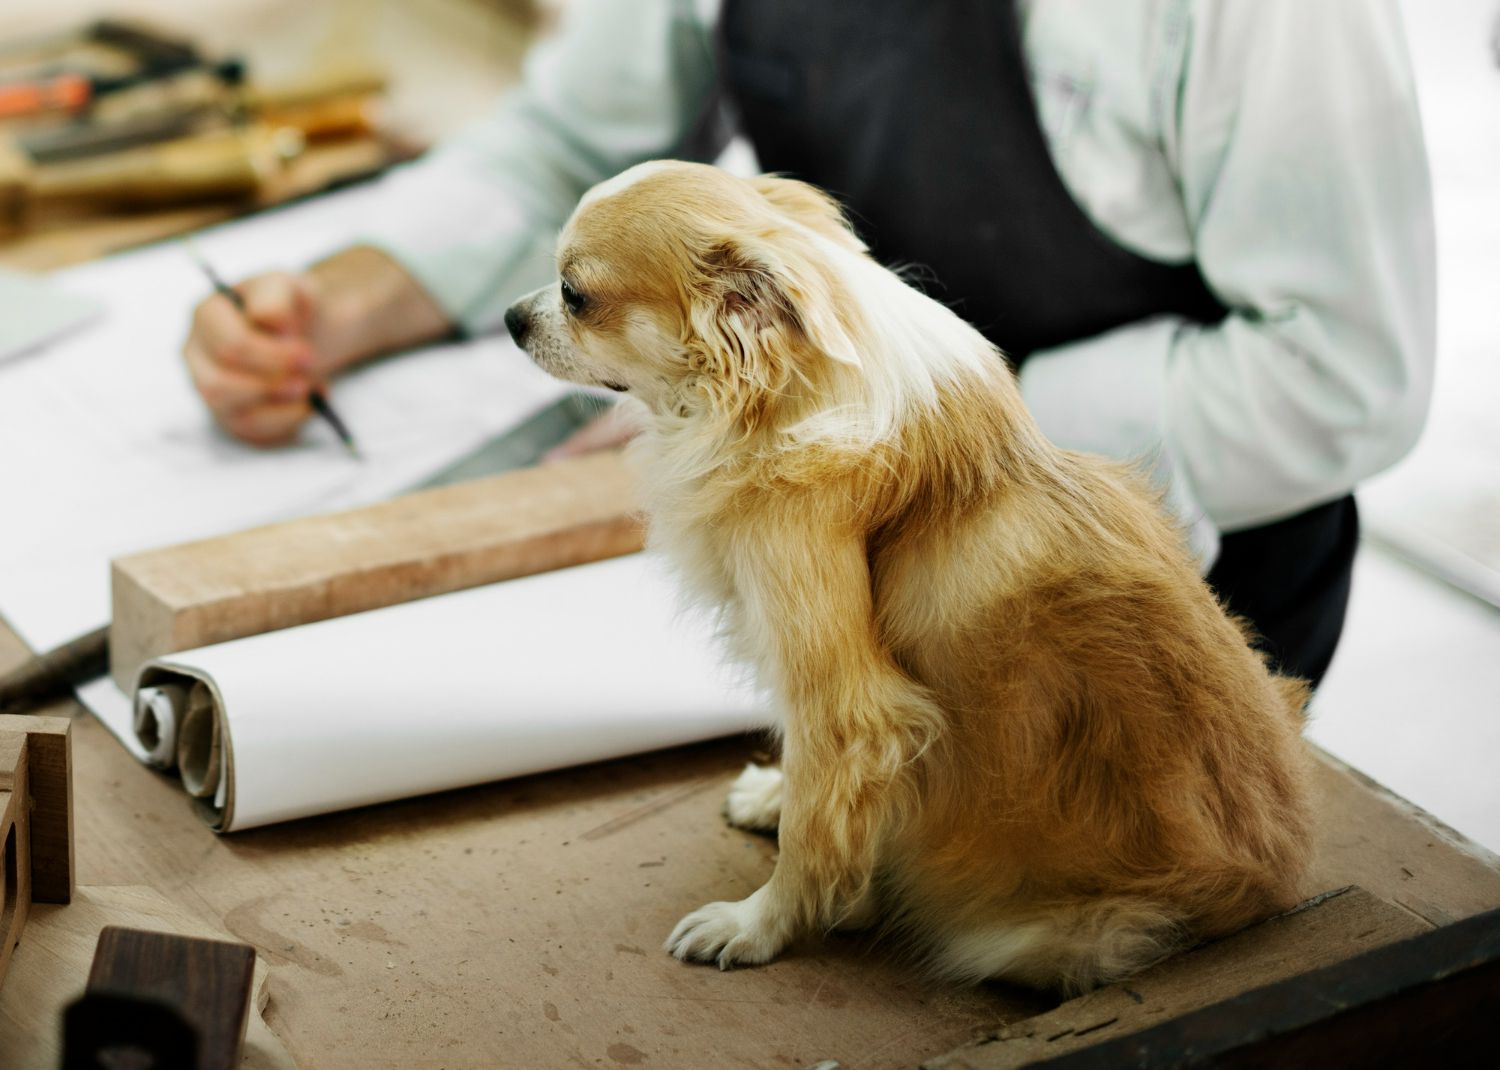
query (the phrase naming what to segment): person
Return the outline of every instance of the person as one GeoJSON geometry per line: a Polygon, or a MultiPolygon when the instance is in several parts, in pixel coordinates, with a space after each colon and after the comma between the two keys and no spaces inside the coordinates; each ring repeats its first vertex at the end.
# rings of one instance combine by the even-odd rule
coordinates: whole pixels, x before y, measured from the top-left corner
{"type": "Polygon", "coordinates": [[[1410,449],[1426,417],[1435,344],[1434,245],[1430,187],[1410,65],[1394,0],[1113,0],[1086,5],[1064,0],[833,0],[813,6],[786,0],[573,0],[558,34],[532,51],[522,84],[492,116],[386,180],[388,210],[361,241],[302,272],[266,275],[241,283],[247,315],[215,296],[197,307],[184,355],[196,386],[227,431],[258,445],[288,440],[308,415],[308,389],[370,356],[450,334],[495,332],[511,299],[553,278],[553,236],[586,188],[641,160],[668,155],[710,159],[736,131],[752,145],[760,167],[808,180],[837,194],[878,259],[912,265],[923,286],[952,304],[1003,350],[1040,425],[1058,444],[1146,464],[1197,553],[1208,580],[1283,670],[1321,680],[1342,628],[1359,525],[1351,490],[1410,449]]]}

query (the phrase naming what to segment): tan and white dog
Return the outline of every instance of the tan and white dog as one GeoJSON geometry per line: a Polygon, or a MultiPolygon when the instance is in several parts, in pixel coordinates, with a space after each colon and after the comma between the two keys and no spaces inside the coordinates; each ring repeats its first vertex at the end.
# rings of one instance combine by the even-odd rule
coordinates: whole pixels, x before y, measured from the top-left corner
{"type": "Polygon", "coordinates": [[[684,917],[666,943],[679,959],[762,964],[805,933],[882,923],[917,941],[940,974],[964,980],[998,977],[1074,992],[1138,968],[1191,939],[1224,933],[1293,903],[1310,848],[1300,681],[1274,676],[1210,593],[1151,493],[1123,465],[1054,448],[1037,429],[1002,358],[974,328],[873,261],[826,195],[778,176],[744,180],[702,165],[656,161],[592,189],[561,234],[558,282],[517,301],[506,321],[529,355],[552,375],[629,394],[646,428],[633,448],[647,499],[651,543],[674,561],[694,594],[722,609],[728,636],[784,707],[782,771],[748,768],[728,804],[738,824],[779,828],[780,856],[770,881],[743,901],[710,904],[684,917]]]}

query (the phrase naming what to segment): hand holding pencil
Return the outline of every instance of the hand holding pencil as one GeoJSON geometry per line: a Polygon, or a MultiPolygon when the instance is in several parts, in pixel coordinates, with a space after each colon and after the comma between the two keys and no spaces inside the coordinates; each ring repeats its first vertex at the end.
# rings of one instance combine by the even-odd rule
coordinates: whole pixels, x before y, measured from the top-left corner
{"type": "Polygon", "coordinates": [[[316,413],[328,422],[350,453],[359,456],[351,434],[329,404],[323,392],[323,382],[336,368],[322,323],[327,317],[317,281],[312,275],[280,272],[256,276],[231,289],[195,251],[195,259],[217,292],[198,305],[184,353],[190,376],[219,424],[232,435],[259,446],[275,446],[290,440],[309,417],[316,413]]]}

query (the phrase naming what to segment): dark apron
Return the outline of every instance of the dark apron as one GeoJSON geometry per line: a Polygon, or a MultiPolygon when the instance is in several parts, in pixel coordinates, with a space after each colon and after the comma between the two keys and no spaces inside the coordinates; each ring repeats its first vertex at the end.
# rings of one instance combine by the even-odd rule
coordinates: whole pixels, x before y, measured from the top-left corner
{"type": "MultiPolygon", "coordinates": [[[[1227,315],[1193,261],[1166,265],[1125,250],[1098,229],[1074,200],[1054,167],[1031,94],[1013,3],[992,0],[725,0],[719,36],[725,97],[764,167],[817,184],[839,197],[877,258],[888,264],[916,265],[926,290],[975,324],[1018,368],[1030,354],[1165,313],[1210,325],[1227,315]]],[[[1279,668],[1318,681],[1329,664],[1343,624],[1358,527],[1352,496],[1278,522],[1225,536],[1209,581],[1232,611],[1250,620],[1279,668]]]]}

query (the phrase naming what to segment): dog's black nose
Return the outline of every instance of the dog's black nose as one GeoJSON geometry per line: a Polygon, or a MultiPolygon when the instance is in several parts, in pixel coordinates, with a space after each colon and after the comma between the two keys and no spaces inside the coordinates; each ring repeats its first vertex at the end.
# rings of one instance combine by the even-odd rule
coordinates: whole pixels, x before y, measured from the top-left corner
{"type": "Polygon", "coordinates": [[[529,328],[529,317],[521,308],[519,304],[511,305],[505,314],[504,321],[509,333],[517,344],[523,344],[524,338],[529,328]]]}

